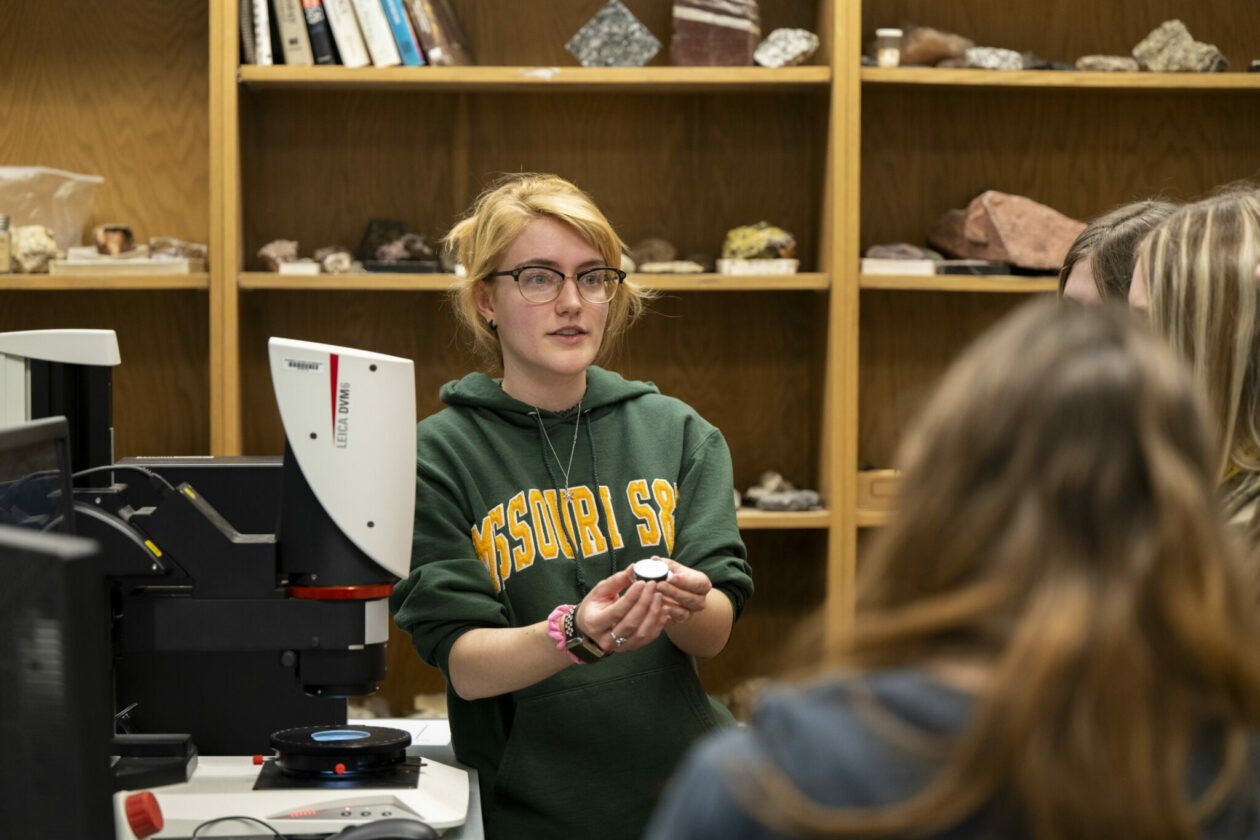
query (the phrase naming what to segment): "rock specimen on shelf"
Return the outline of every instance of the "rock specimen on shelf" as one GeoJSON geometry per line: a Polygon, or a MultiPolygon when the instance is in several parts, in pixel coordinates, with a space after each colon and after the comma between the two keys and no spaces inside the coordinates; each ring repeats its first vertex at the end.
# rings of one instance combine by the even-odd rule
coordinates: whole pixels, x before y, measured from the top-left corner
{"type": "Polygon", "coordinates": [[[1021,53],[1008,49],[993,47],[971,47],[965,51],[966,67],[972,68],[994,70],[1023,70],[1023,57],[1021,53]]]}
{"type": "Polygon", "coordinates": [[[1057,71],[1073,71],[1077,69],[1073,65],[1058,61],[1045,59],[1032,52],[1026,51],[1021,54],[1023,62],[1023,69],[1028,70],[1057,71]]]}
{"type": "Polygon", "coordinates": [[[757,0],[675,0],[673,7],[673,32],[670,44],[670,62],[676,66],[749,66],[753,64],[756,47],[761,40],[760,13],[757,0]]]}
{"type": "Polygon", "coordinates": [[[1260,72],[1260,59],[1252,60],[1246,72],[1260,72]]]}
{"type": "Polygon", "coordinates": [[[93,240],[99,253],[114,256],[133,250],[136,245],[133,233],[130,227],[124,224],[111,223],[99,225],[93,228],[93,240]]]}
{"type": "Polygon", "coordinates": [[[815,53],[819,46],[819,40],[816,34],[803,29],[781,28],[773,31],[755,48],[753,56],[755,63],[761,66],[775,68],[799,65],[805,62],[815,53]]]}
{"type": "Polygon", "coordinates": [[[1173,19],[1164,22],[1131,50],[1133,56],[1145,69],[1155,72],[1222,72],[1228,67],[1228,61],[1216,46],[1194,40],[1181,20],[1173,19]]]}
{"type": "Polygon", "coordinates": [[[17,273],[48,273],[50,261],[57,256],[57,246],[54,231],[50,228],[38,224],[18,226],[12,229],[12,266],[17,273]]]}
{"type": "Polygon", "coordinates": [[[770,259],[791,258],[795,256],[796,241],[792,234],[762,221],[752,225],[738,227],[730,230],[726,235],[721,256],[726,259],[770,259]]]}
{"type": "Polygon", "coordinates": [[[821,498],[817,491],[797,488],[776,471],[765,471],[758,484],[748,488],[743,495],[743,501],[762,510],[793,511],[815,510],[821,508],[821,498]]]}
{"type": "Polygon", "coordinates": [[[610,0],[582,27],[572,36],[565,48],[585,67],[642,67],[658,53],[662,43],[618,0],[610,0]]]}
{"type": "Polygon", "coordinates": [[[682,259],[700,265],[703,272],[711,272],[714,268],[714,258],[709,254],[697,252],[685,255],[682,259]]]}
{"type": "Polygon", "coordinates": [[[406,233],[397,239],[379,246],[376,251],[375,259],[379,261],[432,260],[436,258],[433,250],[427,244],[423,236],[415,233],[406,233]]]}
{"type": "Polygon", "coordinates": [[[998,261],[1029,271],[1050,273],[1058,270],[1070,246],[1086,225],[1030,198],[989,190],[974,198],[967,208],[948,210],[927,233],[927,241],[944,253],[956,258],[998,261]]]}
{"type": "Polygon", "coordinates": [[[386,219],[370,219],[366,227],[354,256],[359,260],[365,262],[376,259],[376,253],[380,246],[399,239],[408,232],[406,223],[400,220],[386,219]]]}
{"type": "Polygon", "coordinates": [[[1077,70],[1100,72],[1136,72],[1141,70],[1137,60],[1128,56],[1094,55],[1086,55],[1077,59],[1075,66],[1077,70]]]}
{"type": "Polygon", "coordinates": [[[704,273],[705,269],[703,265],[692,261],[676,260],[663,262],[651,262],[640,264],[638,268],[639,273],[652,274],[689,274],[704,273]]]}
{"type": "Polygon", "coordinates": [[[926,26],[911,26],[906,29],[901,51],[900,62],[901,66],[936,66],[939,62],[949,59],[964,59],[967,50],[975,46],[973,41],[960,35],[926,26]]]}
{"type": "Polygon", "coordinates": [[[279,239],[270,242],[261,247],[257,253],[257,257],[261,260],[266,270],[276,272],[282,263],[295,261],[298,257],[298,242],[293,240],[279,239]]]}
{"type": "Polygon", "coordinates": [[[341,274],[350,273],[354,270],[355,262],[348,248],[340,245],[330,245],[316,249],[312,256],[320,265],[323,272],[330,274],[341,274]]]}
{"type": "Polygon", "coordinates": [[[940,260],[944,257],[937,252],[927,248],[903,242],[897,243],[886,243],[873,245],[867,249],[863,256],[872,259],[921,259],[940,260]]]}
{"type": "Polygon", "coordinates": [[[175,259],[199,259],[206,260],[208,256],[208,248],[207,244],[189,242],[175,237],[165,236],[155,236],[149,238],[148,244],[151,255],[156,258],[175,259]]]}
{"type": "Polygon", "coordinates": [[[677,257],[677,248],[672,242],[660,237],[647,237],[629,248],[629,255],[638,266],[646,263],[674,261],[677,257]]]}

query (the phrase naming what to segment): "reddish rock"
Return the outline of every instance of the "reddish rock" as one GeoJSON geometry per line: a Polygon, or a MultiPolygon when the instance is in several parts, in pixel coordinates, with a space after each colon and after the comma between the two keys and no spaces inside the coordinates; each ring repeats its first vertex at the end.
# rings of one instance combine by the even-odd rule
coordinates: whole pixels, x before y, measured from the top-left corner
{"type": "Polygon", "coordinates": [[[947,254],[956,258],[1002,261],[1026,270],[1051,272],[1058,271],[1071,244],[1084,228],[1084,223],[1071,219],[1051,208],[1026,197],[987,190],[972,201],[967,208],[947,211],[927,233],[927,242],[947,254]]]}
{"type": "Polygon", "coordinates": [[[759,5],[756,0],[677,0],[673,5],[673,33],[670,44],[670,62],[676,66],[751,66],[754,62],[754,52],[761,40],[759,5]]]}

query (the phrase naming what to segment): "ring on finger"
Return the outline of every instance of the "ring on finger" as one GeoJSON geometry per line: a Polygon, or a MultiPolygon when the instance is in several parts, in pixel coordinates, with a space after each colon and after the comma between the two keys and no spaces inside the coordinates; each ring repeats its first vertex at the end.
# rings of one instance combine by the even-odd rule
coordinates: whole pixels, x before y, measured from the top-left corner
{"type": "Polygon", "coordinates": [[[616,647],[621,647],[628,641],[628,637],[618,636],[614,630],[610,630],[610,635],[616,647]]]}

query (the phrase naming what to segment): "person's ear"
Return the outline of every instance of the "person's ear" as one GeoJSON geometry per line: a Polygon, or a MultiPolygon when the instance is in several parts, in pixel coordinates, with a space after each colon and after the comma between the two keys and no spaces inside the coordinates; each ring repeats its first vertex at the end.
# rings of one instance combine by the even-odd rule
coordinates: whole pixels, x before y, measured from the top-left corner
{"type": "Polygon", "coordinates": [[[494,322],[495,314],[494,302],[490,284],[485,282],[479,282],[474,289],[474,300],[478,313],[489,322],[494,322]]]}

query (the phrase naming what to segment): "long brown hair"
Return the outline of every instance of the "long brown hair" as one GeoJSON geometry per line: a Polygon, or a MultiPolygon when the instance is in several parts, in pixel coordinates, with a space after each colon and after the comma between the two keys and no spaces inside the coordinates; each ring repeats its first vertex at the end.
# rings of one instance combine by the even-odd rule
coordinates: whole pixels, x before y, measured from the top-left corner
{"type": "Polygon", "coordinates": [[[1159,199],[1147,199],[1119,206],[1090,221],[1070,247],[1059,272],[1058,295],[1063,297],[1068,278],[1076,264],[1084,259],[1090,261],[1095,285],[1102,301],[1126,302],[1132,277],[1137,247],[1147,233],[1176,210],[1178,205],[1159,199]]]}
{"type": "Polygon", "coordinates": [[[1197,836],[1203,821],[1243,787],[1248,733],[1260,718],[1260,640],[1215,503],[1213,428],[1188,376],[1173,355],[1119,307],[1068,309],[1043,301],[1029,305],[987,334],[955,364],[903,443],[900,512],[862,563],[856,630],[845,663],[860,670],[962,663],[983,664],[972,717],[944,753],[940,771],[929,785],[904,803],[861,809],[834,809],[806,800],[777,768],[764,765],[734,776],[751,812],[780,831],[807,836],[924,835],[947,829],[994,803],[1007,803],[1035,838],[1188,838],[1197,836]],[[1216,781],[1194,801],[1186,788],[1189,760],[1207,730],[1218,734],[1221,763],[1216,781]]]}

